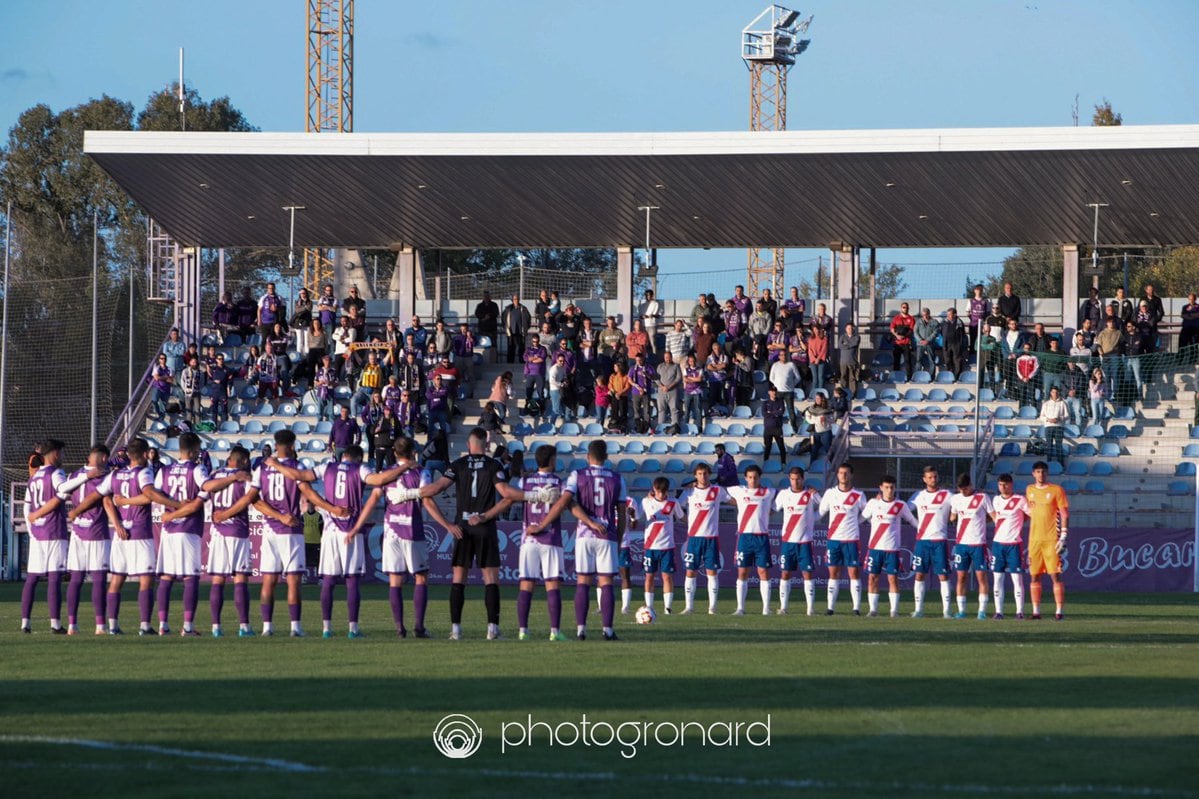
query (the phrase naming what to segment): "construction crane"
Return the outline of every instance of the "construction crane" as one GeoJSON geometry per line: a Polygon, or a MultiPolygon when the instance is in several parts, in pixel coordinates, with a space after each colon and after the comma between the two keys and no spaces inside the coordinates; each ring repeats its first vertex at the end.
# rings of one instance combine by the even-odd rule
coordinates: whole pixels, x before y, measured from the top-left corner
{"type": "MultiPolygon", "coordinates": [[[[812,16],[800,21],[799,12],[777,5],[770,5],[742,30],[741,56],[750,73],[750,131],[781,131],[786,129],[787,95],[787,75],[797,56],[807,49],[811,39],[800,39],[811,24],[812,16]]],[[[784,249],[755,247],[748,250],[747,285],[750,296],[759,296],[762,289],[770,288],[775,297],[781,296],[784,270],[784,249]]]]}
{"type": "MultiPolygon", "coordinates": [[[[353,132],[353,66],[354,0],[307,0],[307,35],[306,132],[353,132]]],[[[303,283],[314,298],[319,296],[322,284],[334,281],[337,263],[346,260],[346,253],[306,247],[303,251],[303,283]]]]}

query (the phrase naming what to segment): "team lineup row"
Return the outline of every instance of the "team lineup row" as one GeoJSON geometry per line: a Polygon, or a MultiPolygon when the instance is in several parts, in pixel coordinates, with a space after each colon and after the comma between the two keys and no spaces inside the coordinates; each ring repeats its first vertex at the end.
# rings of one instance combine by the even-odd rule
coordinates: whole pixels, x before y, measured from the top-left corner
{"type": "Polygon", "coordinates": [[[1011,475],[1001,475],[995,498],[975,490],[966,474],[959,478],[956,494],[942,488],[934,468],[924,469],[924,488],[905,502],[896,498],[894,478],[885,477],[873,499],[854,486],[852,465],[839,466],[836,485],[821,493],[805,486],[803,469],[792,468],[787,489],[765,488],[757,465],[747,468],[744,486],[716,487],[706,464],[696,465],[694,484],[673,495],[666,478],[655,479],[651,492],[638,501],[630,497],[623,477],[605,466],[608,448],[602,439],[590,442],[587,467],[558,476],[553,446],[535,450],[537,469],[511,482],[502,463],[486,455],[487,433],[475,429],[468,438],[468,451],[437,478],[419,467],[412,439],[397,440],[395,467],[375,473],[362,463],[362,449],[350,446],[339,460],[304,470],[294,458],[295,435],[285,429],[275,434],[276,454],[251,468],[248,451],[234,446],[226,465],[210,474],[199,462],[201,440],[192,433],[180,437],[180,460],[155,472],[147,465],[145,441],[130,441],[126,462],[111,464],[105,447],[93,447],[86,465],[68,478],[60,468],[63,444],[51,439],[39,446],[39,463],[30,478],[25,512],[31,538],[20,625],[28,632],[37,583],[47,580],[51,631],[74,634],[82,585],[90,578],[97,634],[119,634],[120,591],[126,579],[137,579],[141,635],[152,634],[151,615],[157,603],[159,635],[167,635],[172,585],[183,582],[183,636],[195,636],[206,502],[211,520],[207,551],[213,636],[220,637],[225,583],[232,581],[241,637],[249,636],[250,507],[264,516],[260,550],[262,635],[272,635],[275,586],[285,579],[292,636],[302,636],[300,586],[307,568],[299,500],[306,499],[323,517],[319,564],[323,636],[331,637],[333,596],[337,582],[345,581],[350,638],[358,638],[359,582],[366,570],[364,531],[383,500],[382,570],[389,576],[391,605],[398,635],[407,636],[402,590],[406,577],[413,579],[414,636],[430,637],[426,627],[428,552],[424,537],[425,513],[453,536],[450,639],[460,638],[467,574],[476,565],[482,573],[490,639],[500,638],[499,546],[496,519],[515,503],[524,503],[517,611],[521,639],[527,638],[533,586],[545,582],[552,640],[566,640],[561,631],[563,556],[562,517],[568,511],[575,517],[576,637],[585,640],[591,585],[596,584],[604,638],[614,641],[614,576],[622,576],[622,610],[628,613],[631,596],[626,529],[644,527],[645,618],[653,619],[657,582],[662,583],[664,611],[673,613],[676,523],[686,523],[684,613],[692,613],[700,573],[706,575],[709,613],[715,613],[719,588],[718,519],[724,502],[737,506],[736,615],[744,615],[749,578],[757,573],[763,614],[771,613],[771,515],[782,515],[778,614],[788,613],[793,574],[802,575],[807,615],[815,614],[813,542],[817,520],[827,515],[828,614],[833,614],[843,572],[848,580],[854,614],[860,614],[862,521],[870,523],[866,551],[869,615],[878,615],[880,575],[886,574],[891,617],[898,615],[900,531],[904,522],[916,528],[914,614],[922,617],[927,575],[940,580],[943,616],[965,617],[969,575],[979,582],[979,619],[987,616],[989,572],[994,574],[995,617],[1002,618],[1005,573],[1011,576],[1018,618],[1024,615],[1023,523],[1030,518],[1028,549],[1034,618],[1040,615],[1040,576],[1051,575],[1059,620],[1065,600],[1059,555],[1067,534],[1068,505],[1062,488],[1045,482],[1048,467],[1039,462],[1025,495],[1013,495],[1011,475]],[[457,503],[453,519],[446,519],[432,498],[453,487],[457,503]],[[61,626],[60,583],[68,571],[68,626],[61,626]],[[950,614],[950,570],[957,573],[957,614],[950,614]],[[152,505],[161,506],[161,534],[155,542],[152,505]],[[988,549],[987,520],[995,525],[988,549]]]}

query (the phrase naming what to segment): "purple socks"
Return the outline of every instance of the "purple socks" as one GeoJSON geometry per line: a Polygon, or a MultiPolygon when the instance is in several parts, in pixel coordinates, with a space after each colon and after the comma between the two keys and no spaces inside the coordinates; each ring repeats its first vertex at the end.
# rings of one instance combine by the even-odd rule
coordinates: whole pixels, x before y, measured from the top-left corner
{"type": "Polygon", "coordinates": [[[105,622],[107,606],[106,603],[106,583],[105,578],[107,574],[103,571],[94,571],[90,573],[92,584],[91,597],[96,625],[103,626],[105,622]]]}
{"type": "Polygon", "coordinates": [[[425,616],[428,600],[427,584],[417,583],[414,588],[413,599],[415,615],[415,624],[417,630],[425,630],[425,616]]]}
{"type": "Polygon", "coordinates": [[[605,628],[612,628],[614,623],[615,606],[614,591],[614,586],[610,584],[600,587],[601,594],[600,603],[602,623],[605,628]]]}
{"type": "Polygon", "coordinates": [[[250,613],[250,600],[249,587],[248,583],[234,583],[234,602],[240,624],[248,625],[250,613]]]}
{"type": "Polygon", "coordinates": [[[579,582],[576,587],[575,604],[576,624],[579,626],[585,626],[587,617],[589,610],[590,586],[579,582]]]}
{"type": "Polygon", "coordinates": [[[140,619],[141,624],[148,627],[150,625],[153,608],[154,595],[152,589],[139,589],[138,596],[138,600],[140,619]]]}
{"type": "Polygon", "coordinates": [[[157,591],[158,616],[160,624],[166,624],[168,620],[173,580],[160,579],[157,591]]]}
{"type": "Polygon", "coordinates": [[[547,591],[547,598],[548,610],[550,618],[550,625],[551,629],[557,629],[560,627],[562,608],[561,591],[557,589],[547,591]]]}
{"type": "Polygon", "coordinates": [[[77,616],[81,590],[85,575],[82,571],[71,570],[67,592],[67,606],[68,624],[73,625],[77,625],[77,616]]]}
{"type": "Polygon", "coordinates": [[[29,574],[26,579],[24,584],[22,593],[21,614],[21,619],[27,619],[31,618],[33,605],[35,596],[36,586],[41,577],[35,574],[29,574]]]}
{"type": "Polygon", "coordinates": [[[221,618],[224,600],[224,584],[218,584],[214,582],[211,586],[209,595],[211,619],[214,626],[219,626],[221,623],[221,618]]]}
{"type": "Polygon", "coordinates": [[[274,602],[272,597],[271,599],[261,602],[260,607],[262,619],[264,623],[272,623],[273,619],[273,612],[274,602]]]}
{"type": "Polygon", "coordinates": [[[532,595],[531,591],[522,590],[518,592],[517,609],[518,625],[521,630],[527,630],[532,600],[532,595]]]}
{"type": "Polygon", "coordinates": [[[347,603],[348,621],[351,623],[358,623],[360,605],[359,578],[356,576],[346,576],[347,603]]]}
{"type": "Polygon", "coordinates": [[[199,586],[199,576],[190,576],[184,578],[183,598],[184,610],[183,618],[185,625],[189,625],[193,624],[198,604],[199,586]]]}
{"type": "Polygon", "coordinates": [[[336,578],[332,576],[323,576],[321,585],[320,598],[321,613],[323,621],[331,621],[332,617],[333,601],[333,594],[336,581],[336,578]]]}
{"type": "Polygon", "coordinates": [[[108,618],[115,620],[119,618],[120,603],[121,595],[119,591],[115,592],[107,592],[107,600],[106,605],[108,618]]]}
{"type": "Polygon", "coordinates": [[[390,586],[389,591],[389,596],[392,613],[397,632],[404,631],[403,604],[403,595],[401,586],[390,586]]]}

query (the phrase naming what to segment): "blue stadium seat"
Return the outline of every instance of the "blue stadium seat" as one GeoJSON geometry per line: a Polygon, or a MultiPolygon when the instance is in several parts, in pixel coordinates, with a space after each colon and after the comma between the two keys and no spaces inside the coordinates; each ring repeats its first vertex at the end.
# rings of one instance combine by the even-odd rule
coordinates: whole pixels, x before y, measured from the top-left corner
{"type": "Polygon", "coordinates": [[[1182,457],[1187,458],[1199,458],[1199,444],[1189,444],[1183,447],[1182,457]]]}
{"type": "Polygon", "coordinates": [[[726,435],[731,436],[742,437],[748,435],[748,431],[744,425],[739,423],[735,423],[728,426],[726,430],[726,435]]]}
{"type": "Polygon", "coordinates": [[[643,491],[648,492],[652,487],[652,478],[641,476],[633,479],[632,484],[633,490],[639,492],[643,491]]]}
{"type": "Polygon", "coordinates": [[[958,382],[963,384],[974,385],[978,383],[978,377],[976,372],[972,370],[967,370],[962,373],[958,382]]]}
{"type": "Polygon", "coordinates": [[[823,479],[813,477],[805,480],[805,485],[818,491],[822,491],[824,487],[823,479]]]}
{"type": "Polygon", "coordinates": [[[1021,455],[1021,449],[1019,444],[1015,442],[1005,442],[1001,448],[999,453],[1001,457],[1017,457],[1021,455]]]}
{"type": "Polygon", "coordinates": [[[618,461],[615,465],[616,471],[623,473],[632,473],[637,471],[637,464],[633,459],[625,458],[618,461]]]}
{"type": "Polygon", "coordinates": [[[1059,476],[1063,474],[1063,468],[1060,462],[1056,461],[1050,461],[1048,464],[1048,474],[1051,476],[1059,476]]]}
{"type": "Polygon", "coordinates": [[[328,420],[323,420],[317,423],[315,430],[316,433],[322,435],[328,435],[332,430],[332,422],[328,420]]]}
{"type": "Polygon", "coordinates": [[[967,410],[965,407],[958,405],[952,405],[947,410],[948,417],[952,419],[961,419],[965,418],[967,414],[967,410]]]}
{"type": "Polygon", "coordinates": [[[248,450],[249,451],[253,452],[256,446],[254,442],[247,438],[242,438],[237,441],[238,445],[248,450]]]}
{"type": "Polygon", "coordinates": [[[614,440],[607,441],[609,455],[620,454],[624,448],[620,441],[614,440]]]}
{"type": "Polygon", "coordinates": [[[581,430],[578,424],[574,422],[565,422],[561,427],[559,431],[559,435],[570,436],[577,436],[581,435],[581,430]]]}
{"type": "Polygon", "coordinates": [[[239,396],[244,399],[255,399],[257,396],[257,388],[252,385],[247,385],[242,388],[238,395],[239,396]]]}
{"type": "Polygon", "coordinates": [[[1180,477],[1194,477],[1196,474],[1196,464],[1192,462],[1180,462],[1176,467],[1175,476],[1180,477]]]}
{"type": "Polygon", "coordinates": [[[681,433],[684,435],[693,437],[698,436],[700,432],[697,426],[693,423],[687,423],[681,426],[681,433]]]}
{"type": "MultiPolygon", "coordinates": [[[[760,437],[764,435],[764,423],[756,423],[749,429],[749,436],[760,437]]],[[[788,421],[783,427],[783,435],[787,437],[794,434],[790,431],[790,425],[788,421]]]]}
{"type": "Polygon", "coordinates": [[[694,459],[688,464],[687,471],[688,474],[694,473],[695,469],[702,464],[711,465],[708,461],[701,459],[694,459]]]}
{"type": "Polygon", "coordinates": [[[708,422],[704,429],[703,435],[707,437],[721,437],[725,434],[723,428],[718,424],[714,422],[708,422]]]}
{"type": "Polygon", "coordinates": [[[991,465],[990,472],[996,475],[1006,473],[1011,473],[1015,467],[1014,461],[1004,459],[1000,459],[994,461],[991,465]]]}
{"type": "Polygon", "coordinates": [[[265,431],[274,434],[272,433],[278,432],[287,428],[287,423],[281,420],[276,419],[276,420],[270,422],[265,431]]]}
{"type": "Polygon", "coordinates": [[[1075,457],[1095,457],[1098,453],[1098,451],[1094,444],[1087,442],[1076,444],[1071,454],[1075,457]]]}
{"type": "Polygon", "coordinates": [[[338,386],[334,392],[335,398],[339,400],[350,400],[352,393],[348,386],[338,386]]]}
{"type": "Polygon", "coordinates": [[[300,458],[298,462],[299,462],[302,467],[306,469],[311,469],[315,467],[315,462],[311,457],[305,456],[300,458]]]}
{"type": "Polygon", "coordinates": [[[1173,496],[1189,496],[1194,492],[1195,486],[1194,481],[1181,480],[1176,481],[1171,481],[1168,485],[1167,490],[1167,494],[1173,496]]]}
{"type": "Polygon", "coordinates": [[[901,398],[899,392],[894,388],[884,388],[878,396],[878,399],[887,402],[898,402],[901,398]]]}
{"type": "Polygon", "coordinates": [[[240,425],[236,420],[228,419],[230,420],[223,421],[218,429],[222,433],[238,433],[240,430],[240,425]]]}
{"type": "Polygon", "coordinates": [[[277,411],[278,414],[286,417],[296,416],[298,412],[295,404],[290,402],[285,402],[280,405],[277,411]]]}
{"type": "Polygon", "coordinates": [[[807,469],[807,473],[818,474],[824,473],[828,462],[824,460],[818,460],[811,463],[810,467],[807,469]]]}
{"type": "Polygon", "coordinates": [[[1199,439],[1199,425],[1196,425],[1191,428],[1190,433],[1190,438],[1199,439]]]}
{"type": "Polygon", "coordinates": [[[1087,475],[1089,472],[1087,464],[1084,462],[1073,460],[1067,466],[1065,473],[1069,475],[1082,477],[1087,475]]]}
{"type": "Polygon", "coordinates": [[[999,439],[1006,438],[1011,433],[1007,425],[997,424],[994,427],[994,438],[999,439]]]}
{"type": "Polygon", "coordinates": [[[756,384],[765,383],[768,379],[767,372],[760,370],[755,370],[753,373],[753,382],[756,384]]]}
{"type": "Polygon", "coordinates": [[[324,452],[327,448],[327,442],[322,439],[311,439],[308,443],[305,448],[306,451],[315,452],[324,452]]]}
{"type": "Polygon", "coordinates": [[[243,345],[243,338],[238,334],[232,333],[225,336],[224,343],[224,347],[238,347],[243,345]]]}
{"type": "Polygon", "coordinates": [[[1121,406],[1116,409],[1113,418],[1120,420],[1134,420],[1136,416],[1134,409],[1129,406],[1121,406]]]}
{"type": "Polygon", "coordinates": [[[673,454],[689,455],[693,453],[693,445],[688,441],[682,440],[684,441],[676,441],[671,450],[673,454]]]}
{"type": "Polygon", "coordinates": [[[738,442],[732,441],[726,441],[728,442],[723,442],[728,454],[736,455],[741,453],[741,446],[738,442]]]}
{"type": "Polygon", "coordinates": [[[1111,458],[1115,458],[1121,455],[1120,445],[1115,442],[1104,442],[1099,446],[1098,454],[1100,457],[1111,458]]]}
{"type": "Polygon", "coordinates": [[[936,428],[933,424],[929,423],[918,423],[915,428],[917,432],[926,433],[936,433],[936,428]]]}
{"type": "Polygon", "coordinates": [[[1077,481],[1068,479],[1062,481],[1061,485],[1068,495],[1072,495],[1080,493],[1082,489],[1077,481]]]}
{"type": "Polygon", "coordinates": [[[272,404],[268,402],[263,402],[258,408],[253,411],[254,415],[259,416],[267,417],[275,415],[275,410],[272,404]]]}
{"type": "Polygon", "coordinates": [[[571,471],[577,471],[586,468],[588,465],[588,461],[583,458],[575,458],[569,461],[568,469],[571,471]]]}
{"type": "Polygon", "coordinates": [[[894,431],[899,432],[912,432],[912,427],[909,423],[905,422],[901,422],[894,426],[894,431]]]}
{"type": "Polygon", "coordinates": [[[213,449],[217,451],[226,452],[232,448],[232,445],[228,439],[221,438],[213,442],[213,449]]]}
{"type": "Polygon", "coordinates": [[[955,402],[972,402],[974,398],[973,394],[968,389],[962,388],[957,388],[952,393],[950,399],[955,402]]]}
{"type": "Polygon", "coordinates": [[[1026,424],[1017,424],[1012,429],[1012,436],[1016,438],[1030,438],[1033,434],[1031,426],[1026,424]]]}
{"type": "Polygon", "coordinates": [[[796,402],[806,399],[806,395],[802,388],[797,387],[794,392],[796,402]]]}
{"type": "Polygon", "coordinates": [[[744,451],[746,455],[753,456],[762,456],[764,453],[764,444],[760,441],[751,441],[746,446],[744,451]]]}
{"type": "Polygon", "coordinates": [[[1031,476],[1032,472],[1032,462],[1025,460],[1016,464],[1016,468],[1013,475],[1022,476],[1031,476]]]}
{"type": "Polygon", "coordinates": [[[558,441],[555,446],[556,451],[558,455],[567,456],[572,454],[574,447],[570,442],[564,441],[558,441]]]}
{"type": "Polygon", "coordinates": [[[658,440],[654,440],[649,447],[648,452],[652,454],[665,454],[669,452],[669,446],[666,441],[658,440]]]}
{"type": "Polygon", "coordinates": [[[904,393],[902,398],[904,401],[915,402],[924,402],[924,394],[922,390],[917,388],[909,388],[904,393]]]}
{"type": "Polygon", "coordinates": [[[917,384],[930,384],[932,381],[932,377],[927,370],[918,370],[913,373],[910,382],[917,384]]]}
{"type": "Polygon", "coordinates": [[[318,405],[312,403],[304,404],[303,410],[303,414],[307,416],[314,416],[319,413],[319,409],[318,405]]]}
{"type": "Polygon", "coordinates": [[[686,466],[683,460],[678,458],[671,458],[666,461],[663,467],[663,471],[666,473],[682,473],[686,471],[686,466]]]}
{"type": "Polygon", "coordinates": [[[991,402],[995,400],[995,395],[993,390],[989,388],[982,388],[979,393],[979,398],[981,402],[991,402]]]}
{"type": "Polygon", "coordinates": [[[631,455],[636,454],[644,454],[646,450],[643,442],[636,440],[634,440],[629,442],[625,445],[624,452],[631,455]]]}
{"type": "Polygon", "coordinates": [[[949,394],[943,389],[935,388],[928,391],[927,400],[931,402],[945,402],[949,400],[949,394]]]}
{"type": "Polygon", "coordinates": [[[657,459],[650,458],[642,461],[639,467],[640,473],[656,474],[662,471],[662,463],[657,459]]]}
{"type": "Polygon", "coordinates": [[[947,369],[942,369],[937,374],[935,382],[938,384],[951,384],[955,382],[955,379],[951,371],[947,369]]]}
{"type": "Polygon", "coordinates": [[[696,454],[709,455],[714,454],[715,450],[715,445],[713,442],[703,441],[696,446],[695,452],[696,454]]]}
{"type": "Polygon", "coordinates": [[[1018,417],[1022,419],[1037,419],[1039,415],[1036,408],[1030,405],[1026,405],[1019,408],[1018,417]]]}
{"type": "Polygon", "coordinates": [[[962,427],[955,424],[942,424],[937,428],[938,432],[951,433],[958,433],[962,432],[962,427]]]}
{"type": "Polygon", "coordinates": [[[872,388],[866,387],[859,388],[855,394],[855,399],[863,401],[873,401],[877,399],[876,391],[872,388]]]}
{"type": "Polygon", "coordinates": [[[1073,424],[1064,424],[1064,436],[1068,438],[1076,438],[1080,436],[1081,432],[1078,426],[1073,424]]]}
{"type": "Polygon", "coordinates": [[[600,437],[604,434],[603,426],[596,422],[592,422],[587,424],[583,430],[583,434],[592,437],[600,437]]]}
{"type": "Polygon", "coordinates": [[[1105,436],[1105,432],[1102,426],[1098,424],[1092,424],[1087,426],[1083,432],[1083,436],[1094,438],[1102,438],[1105,436]]]}
{"type": "Polygon", "coordinates": [[[741,419],[747,419],[752,418],[753,415],[751,409],[747,406],[743,405],[739,405],[733,408],[732,418],[741,419]]]}
{"type": "Polygon", "coordinates": [[[1117,439],[1123,439],[1129,437],[1130,433],[1129,429],[1123,425],[1111,425],[1108,429],[1106,436],[1117,439]]]}
{"type": "Polygon", "coordinates": [[[243,432],[256,435],[264,432],[263,423],[257,419],[253,419],[245,423],[242,429],[243,432]]]}
{"type": "Polygon", "coordinates": [[[780,474],[783,470],[782,464],[775,460],[768,460],[762,464],[762,469],[764,474],[780,474]]]}
{"type": "Polygon", "coordinates": [[[555,426],[551,423],[547,422],[543,422],[536,427],[535,430],[538,435],[555,435],[557,431],[555,426]]]}
{"type": "Polygon", "coordinates": [[[1015,411],[1009,406],[1000,406],[995,411],[994,415],[996,419],[1005,420],[1011,420],[1015,418],[1015,411]]]}
{"type": "Polygon", "coordinates": [[[535,440],[528,443],[527,452],[534,452],[537,448],[546,444],[547,442],[539,440],[535,440]]]}
{"type": "Polygon", "coordinates": [[[1090,472],[1091,476],[1100,477],[1104,477],[1111,476],[1115,471],[1114,465],[1109,461],[1101,460],[1093,463],[1092,467],[1090,472]]]}

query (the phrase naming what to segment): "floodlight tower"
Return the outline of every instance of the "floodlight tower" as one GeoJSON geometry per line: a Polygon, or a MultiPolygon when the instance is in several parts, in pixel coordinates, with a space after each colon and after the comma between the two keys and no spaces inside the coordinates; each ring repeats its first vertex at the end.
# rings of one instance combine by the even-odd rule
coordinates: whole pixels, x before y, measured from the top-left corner
{"type": "MultiPolygon", "coordinates": [[[[797,56],[806,50],[811,40],[799,38],[811,24],[812,16],[799,21],[799,12],[777,5],[770,5],[742,30],[741,56],[750,73],[750,131],[781,131],[786,129],[787,75],[797,56]]],[[[771,288],[775,297],[781,296],[784,270],[784,249],[749,248],[748,253],[747,288],[750,296],[757,296],[762,288],[771,288]]]]}
{"type": "MultiPolygon", "coordinates": [[[[353,68],[354,0],[307,0],[307,45],[306,132],[353,132],[353,68]]],[[[321,285],[332,280],[338,255],[325,250],[305,248],[303,252],[303,283],[315,297],[319,296],[321,285]]]]}

